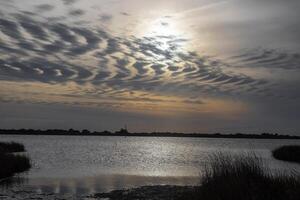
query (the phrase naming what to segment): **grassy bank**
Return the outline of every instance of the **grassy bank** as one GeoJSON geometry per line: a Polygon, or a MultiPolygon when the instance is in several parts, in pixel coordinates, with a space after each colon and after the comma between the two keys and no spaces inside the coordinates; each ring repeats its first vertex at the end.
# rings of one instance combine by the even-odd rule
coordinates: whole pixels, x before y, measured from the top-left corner
{"type": "Polygon", "coordinates": [[[9,177],[13,176],[17,173],[23,172],[29,170],[30,166],[31,168],[30,160],[27,156],[23,155],[17,155],[12,153],[20,152],[24,152],[25,150],[24,145],[18,143],[12,142],[10,143],[0,142],[0,179],[8,178],[9,177]]]}
{"type": "Polygon", "coordinates": [[[298,145],[292,145],[290,146],[283,146],[276,149],[272,151],[272,153],[273,157],[279,160],[294,162],[300,163],[300,146],[298,145]]]}

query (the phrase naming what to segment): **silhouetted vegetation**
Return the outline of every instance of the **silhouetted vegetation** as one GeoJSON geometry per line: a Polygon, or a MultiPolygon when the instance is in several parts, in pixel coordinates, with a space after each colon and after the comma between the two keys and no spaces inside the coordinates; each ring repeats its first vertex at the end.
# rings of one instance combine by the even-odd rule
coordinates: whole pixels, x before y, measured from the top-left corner
{"type": "Polygon", "coordinates": [[[276,149],[272,151],[273,157],[277,159],[287,161],[300,163],[300,146],[298,145],[292,145],[288,146],[283,146],[276,149]]]}
{"type": "Polygon", "coordinates": [[[284,200],[298,200],[300,196],[300,175],[298,174],[291,175],[275,174],[271,174],[269,169],[264,164],[260,158],[254,155],[240,156],[233,156],[221,154],[217,154],[211,157],[211,164],[207,167],[202,179],[200,190],[195,194],[191,194],[190,198],[184,197],[188,199],[223,200],[284,200]]]}
{"type": "Polygon", "coordinates": [[[250,134],[236,133],[232,134],[210,133],[182,133],[162,132],[140,133],[132,133],[127,130],[122,128],[118,131],[113,132],[107,131],[98,132],[96,131],[92,132],[85,129],[81,131],[72,129],[67,130],[55,129],[44,130],[22,129],[16,130],[12,129],[10,130],[6,130],[0,129],[0,134],[13,135],[61,135],[84,136],[132,136],[139,137],[137,136],[146,137],[186,137],[209,138],[243,138],[250,139],[248,138],[261,139],[300,139],[300,136],[284,135],[279,134],[275,133],[250,134]]]}
{"type": "Polygon", "coordinates": [[[24,145],[19,143],[13,142],[0,142],[0,153],[7,153],[20,152],[24,152],[25,150],[24,145]]]}
{"type": "Polygon", "coordinates": [[[24,145],[18,143],[12,142],[10,143],[0,142],[0,179],[10,177],[18,173],[26,171],[31,167],[30,160],[27,156],[14,154],[13,153],[26,151],[25,150],[24,145]]]}
{"type": "Polygon", "coordinates": [[[14,175],[17,173],[23,172],[29,170],[29,169],[31,166],[30,161],[28,157],[24,155],[3,154],[0,154],[0,164],[1,162],[0,169],[0,178],[6,178],[14,175]]]}

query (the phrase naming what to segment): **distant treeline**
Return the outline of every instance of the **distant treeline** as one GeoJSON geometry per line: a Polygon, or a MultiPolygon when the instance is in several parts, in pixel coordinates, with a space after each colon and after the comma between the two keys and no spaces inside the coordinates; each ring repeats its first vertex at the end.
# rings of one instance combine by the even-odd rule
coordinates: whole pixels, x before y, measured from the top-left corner
{"type": "Polygon", "coordinates": [[[82,131],[71,129],[67,130],[55,129],[44,130],[22,129],[17,130],[13,129],[0,129],[0,134],[11,135],[56,135],[89,136],[127,136],[160,137],[186,137],[209,138],[244,138],[267,139],[300,139],[300,136],[285,135],[274,133],[249,134],[237,133],[232,134],[210,133],[182,133],[162,132],[140,133],[131,133],[124,129],[114,132],[107,131],[97,132],[96,131],[92,132],[88,130],[82,130],[82,131]]]}

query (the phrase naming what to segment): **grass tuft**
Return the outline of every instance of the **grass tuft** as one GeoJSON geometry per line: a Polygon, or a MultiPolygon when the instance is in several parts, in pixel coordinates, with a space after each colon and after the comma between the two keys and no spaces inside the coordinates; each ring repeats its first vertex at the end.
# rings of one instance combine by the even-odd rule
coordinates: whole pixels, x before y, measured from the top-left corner
{"type": "Polygon", "coordinates": [[[279,160],[294,162],[300,163],[300,146],[298,145],[292,145],[288,146],[283,146],[276,149],[272,151],[273,157],[279,160]]]}
{"type": "Polygon", "coordinates": [[[24,145],[22,144],[17,143],[13,142],[8,143],[4,142],[0,142],[0,179],[8,178],[9,177],[13,176],[17,173],[25,172],[26,171],[30,169],[31,165],[30,160],[26,155],[22,155],[14,154],[12,153],[20,152],[24,152],[25,150],[24,145]]]}
{"type": "Polygon", "coordinates": [[[18,173],[24,172],[29,170],[31,166],[30,161],[30,160],[27,156],[23,155],[5,154],[0,154],[0,179],[10,177],[18,173]]]}

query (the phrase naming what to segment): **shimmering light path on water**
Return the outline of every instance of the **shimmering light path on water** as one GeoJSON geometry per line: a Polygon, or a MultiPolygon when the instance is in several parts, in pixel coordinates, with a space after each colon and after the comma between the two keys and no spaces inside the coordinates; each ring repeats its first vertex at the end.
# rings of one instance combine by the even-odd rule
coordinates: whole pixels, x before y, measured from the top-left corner
{"type": "Polygon", "coordinates": [[[300,171],[300,167],[298,165],[275,160],[271,156],[271,150],[279,146],[286,144],[300,144],[300,140],[268,140],[246,139],[217,139],[195,138],[167,138],[145,137],[105,137],[83,136],[1,136],[0,141],[15,141],[24,143],[31,159],[33,163],[33,167],[28,174],[24,174],[25,180],[21,187],[33,189],[38,192],[69,193],[78,193],[87,194],[115,189],[134,187],[144,185],[171,184],[184,185],[196,185],[199,181],[198,177],[201,173],[201,171],[208,162],[208,156],[216,152],[222,152],[234,154],[238,154],[250,152],[254,152],[263,158],[264,161],[274,170],[283,170],[287,172],[294,170],[300,171]]]}

